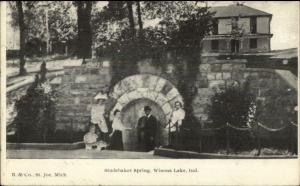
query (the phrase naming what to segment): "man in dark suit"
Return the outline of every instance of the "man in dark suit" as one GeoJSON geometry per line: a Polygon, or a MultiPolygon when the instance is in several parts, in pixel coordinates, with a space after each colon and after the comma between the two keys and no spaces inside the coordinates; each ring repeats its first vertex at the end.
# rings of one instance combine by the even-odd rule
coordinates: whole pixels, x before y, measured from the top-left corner
{"type": "Polygon", "coordinates": [[[157,126],[157,120],[151,113],[151,107],[147,106],[144,107],[145,116],[142,116],[138,121],[138,127],[137,125],[138,131],[138,140],[140,144],[144,142],[144,148],[142,148],[146,151],[150,151],[154,149],[155,145],[155,138],[157,126]]]}

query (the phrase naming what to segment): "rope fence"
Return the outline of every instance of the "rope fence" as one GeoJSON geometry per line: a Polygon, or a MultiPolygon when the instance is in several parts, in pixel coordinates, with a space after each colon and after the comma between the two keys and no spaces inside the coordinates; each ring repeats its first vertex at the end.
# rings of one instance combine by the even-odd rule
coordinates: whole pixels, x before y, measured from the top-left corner
{"type": "Polygon", "coordinates": [[[259,126],[268,131],[273,132],[277,132],[285,129],[288,125],[283,126],[283,127],[275,129],[274,128],[270,128],[264,125],[259,122],[257,123],[258,125],[259,126]]]}
{"type": "Polygon", "coordinates": [[[205,131],[212,131],[224,129],[226,126],[225,125],[217,128],[202,128],[198,130],[205,131]]]}
{"type": "MultiPolygon", "coordinates": [[[[237,127],[227,122],[226,125],[220,126],[222,127],[214,128],[202,128],[198,130],[205,131],[211,131],[225,129],[223,128],[229,127],[236,130],[243,131],[247,131],[254,130],[254,128],[250,127],[237,127]]],[[[285,129],[288,125],[283,126],[280,128],[271,128],[266,126],[259,122],[257,122],[257,126],[258,126],[270,132],[277,132],[285,129]]],[[[298,125],[291,121],[289,123],[293,126],[298,127],[298,125]]]]}
{"type": "Polygon", "coordinates": [[[227,122],[227,126],[231,127],[233,129],[241,131],[247,131],[252,130],[252,128],[246,127],[236,127],[227,122]]]}
{"type": "Polygon", "coordinates": [[[293,126],[298,127],[298,125],[292,121],[288,122],[293,126]]]}

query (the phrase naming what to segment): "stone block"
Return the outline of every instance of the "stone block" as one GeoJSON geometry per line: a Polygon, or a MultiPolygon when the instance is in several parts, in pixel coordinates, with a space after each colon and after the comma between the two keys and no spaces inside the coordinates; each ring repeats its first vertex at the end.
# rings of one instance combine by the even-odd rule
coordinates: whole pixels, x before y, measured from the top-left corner
{"type": "Polygon", "coordinates": [[[145,85],[144,81],[148,75],[136,75],[131,77],[134,79],[132,79],[134,82],[136,86],[136,88],[140,88],[144,87],[144,83],[145,85]]]}
{"type": "Polygon", "coordinates": [[[222,71],[232,71],[232,64],[222,64],[222,71]]]}
{"type": "Polygon", "coordinates": [[[129,102],[139,98],[143,97],[141,92],[136,90],[135,90],[133,91],[132,91],[128,93],[127,92],[127,97],[129,101],[129,102]]]}
{"type": "Polygon", "coordinates": [[[208,97],[212,95],[213,95],[214,92],[209,88],[199,88],[198,91],[197,96],[202,97],[208,97]]]}
{"type": "Polygon", "coordinates": [[[207,74],[209,73],[203,72],[197,74],[197,79],[199,80],[200,79],[207,78],[207,74]]]}
{"type": "Polygon", "coordinates": [[[244,64],[232,64],[232,70],[235,71],[241,71],[245,69],[246,69],[246,65],[244,64]]]}
{"type": "Polygon", "coordinates": [[[129,101],[127,94],[128,93],[126,93],[122,95],[118,100],[119,103],[123,106],[125,106],[129,101]]]}
{"type": "Polygon", "coordinates": [[[84,69],[82,68],[74,68],[73,73],[76,75],[85,74],[81,72],[84,71],[84,69]]]}
{"type": "Polygon", "coordinates": [[[87,77],[85,76],[79,75],[75,77],[75,83],[83,83],[87,81],[87,77]]]}
{"type": "Polygon", "coordinates": [[[158,95],[158,93],[154,91],[152,91],[148,89],[147,91],[142,93],[143,97],[147,98],[151,100],[155,101],[158,95]]]}
{"type": "Polygon", "coordinates": [[[223,80],[227,80],[231,79],[231,73],[229,72],[226,72],[222,73],[222,78],[223,80]]]}
{"type": "Polygon", "coordinates": [[[196,113],[205,113],[205,111],[204,107],[200,106],[195,106],[197,107],[193,107],[193,112],[196,113]]]}
{"type": "Polygon", "coordinates": [[[216,73],[208,73],[207,78],[209,80],[215,80],[216,78],[216,73]]]}
{"type": "Polygon", "coordinates": [[[201,80],[197,81],[197,87],[200,88],[208,88],[208,80],[206,79],[201,80]]]}
{"type": "Polygon", "coordinates": [[[168,114],[172,112],[172,108],[170,104],[168,103],[167,103],[162,106],[162,110],[163,110],[165,114],[168,114]]]}
{"type": "Polygon", "coordinates": [[[250,73],[248,72],[244,72],[244,76],[243,74],[244,79],[248,78],[250,75],[250,73]]]}
{"type": "Polygon", "coordinates": [[[156,76],[150,75],[149,74],[148,79],[145,80],[144,85],[145,86],[149,88],[151,90],[155,90],[156,85],[158,80],[158,77],[156,76]]]}
{"type": "Polygon", "coordinates": [[[157,96],[155,101],[161,106],[165,104],[167,102],[168,102],[167,98],[162,94],[158,94],[158,96],[157,96]]]}
{"type": "MultiPolygon", "coordinates": [[[[80,74],[85,75],[91,75],[91,70],[96,70],[94,72],[97,70],[94,68],[82,68],[80,72],[80,74]]],[[[98,74],[99,74],[99,73],[98,72],[98,74]]]]}
{"type": "Polygon", "coordinates": [[[225,86],[225,81],[223,80],[215,80],[213,81],[209,81],[209,88],[221,88],[225,86]]]}
{"type": "Polygon", "coordinates": [[[250,72],[249,74],[252,80],[254,78],[259,78],[259,73],[257,72],[250,72]]]}
{"type": "Polygon", "coordinates": [[[199,67],[199,71],[202,72],[211,72],[211,68],[210,64],[200,64],[199,67]]]}
{"type": "Polygon", "coordinates": [[[122,86],[122,82],[117,83],[114,87],[113,92],[111,96],[115,98],[116,99],[122,95],[123,93],[124,95],[125,90],[123,90],[122,86]]]}
{"type": "Polygon", "coordinates": [[[230,77],[234,80],[240,80],[244,78],[244,73],[242,72],[232,72],[232,77],[230,77]]]}
{"type": "Polygon", "coordinates": [[[177,96],[178,94],[179,96],[179,92],[178,91],[174,86],[167,94],[166,96],[168,100],[170,100],[177,96]]]}
{"type": "Polygon", "coordinates": [[[167,81],[161,91],[161,93],[164,93],[162,94],[167,95],[169,91],[173,88],[173,85],[168,81],[167,81]]]}
{"type": "Polygon", "coordinates": [[[121,81],[120,84],[122,94],[132,91],[135,89],[136,89],[135,81],[128,81],[128,79],[125,79],[121,81]]]}
{"type": "Polygon", "coordinates": [[[215,79],[218,80],[222,80],[222,73],[216,73],[215,75],[215,79]]]}
{"type": "Polygon", "coordinates": [[[157,92],[160,92],[163,88],[166,82],[166,80],[161,78],[158,80],[156,87],[155,88],[156,93],[157,92]]]}
{"type": "Polygon", "coordinates": [[[202,97],[196,96],[198,97],[194,99],[193,102],[194,105],[201,106],[208,104],[210,104],[211,100],[210,101],[211,97],[212,96],[202,97]]]}
{"type": "Polygon", "coordinates": [[[211,64],[211,72],[221,72],[222,68],[221,69],[222,65],[220,64],[211,64]]]}

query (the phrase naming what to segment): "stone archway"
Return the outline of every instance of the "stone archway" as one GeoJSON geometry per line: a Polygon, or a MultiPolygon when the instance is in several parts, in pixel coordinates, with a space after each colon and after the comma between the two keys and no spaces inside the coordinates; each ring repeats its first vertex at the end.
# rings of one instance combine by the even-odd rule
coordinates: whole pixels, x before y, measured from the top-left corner
{"type": "Polygon", "coordinates": [[[110,94],[110,97],[116,100],[116,103],[111,111],[111,115],[115,109],[120,110],[129,103],[137,99],[145,98],[153,101],[157,103],[162,109],[167,119],[169,119],[173,106],[176,101],[179,101],[183,103],[183,99],[178,90],[171,82],[161,77],[149,74],[140,74],[136,75],[133,75],[125,78],[117,83],[113,88],[110,94]]]}
{"type": "MultiPolygon", "coordinates": [[[[183,99],[176,87],[169,81],[161,77],[149,74],[139,74],[137,75],[133,75],[125,78],[120,81],[115,85],[110,93],[110,97],[115,100],[115,105],[111,108],[113,108],[110,112],[111,119],[113,116],[113,112],[117,109],[121,111],[129,105],[134,102],[141,100],[148,100],[154,102],[159,108],[163,113],[165,117],[164,121],[168,121],[171,115],[173,106],[176,101],[179,101],[183,103],[183,99]]],[[[131,147],[125,147],[125,150],[135,150],[131,147]]],[[[130,144],[131,142],[126,141],[124,143],[130,144]]],[[[130,137],[125,137],[125,139],[130,139],[130,137]]],[[[130,135],[134,135],[131,131],[130,135]]],[[[164,141],[160,144],[165,143],[164,141]]],[[[136,142],[131,143],[133,144],[136,142]]],[[[167,125],[166,124],[161,125],[167,125]]]]}

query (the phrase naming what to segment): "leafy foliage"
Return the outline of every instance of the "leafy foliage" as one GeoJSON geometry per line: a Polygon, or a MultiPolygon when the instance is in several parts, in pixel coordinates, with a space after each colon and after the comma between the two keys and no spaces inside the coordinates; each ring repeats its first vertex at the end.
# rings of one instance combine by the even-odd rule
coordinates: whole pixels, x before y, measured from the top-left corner
{"type": "Polygon", "coordinates": [[[17,130],[17,141],[22,143],[27,142],[47,142],[51,141],[51,135],[52,137],[54,132],[55,126],[55,104],[53,99],[53,95],[49,86],[51,86],[46,83],[42,84],[37,74],[35,80],[32,84],[27,90],[27,94],[23,96],[18,100],[16,102],[15,106],[17,111],[17,115],[13,122],[16,126],[17,130]]]}
{"type": "Polygon", "coordinates": [[[247,127],[246,122],[247,124],[248,118],[249,108],[251,104],[254,99],[253,95],[249,93],[248,86],[246,82],[244,86],[231,86],[227,87],[220,91],[216,91],[215,95],[211,99],[212,104],[210,111],[210,117],[215,125],[221,127],[219,126],[224,126],[227,122],[234,126],[241,127],[247,127]]]}
{"type": "MultiPolygon", "coordinates": [[[[71,2],[63,1],[36,1],[38,2],[30,1],[23,1],[24,23],[25,29],[26,43],[31,43],[31,45],[42,46],[48,39],[53,42],[66,42],[71,41],[76,38],[77,31],[76,22],[77,22],[75,9],[71,2]]],[[[18,14],[15,3],[10,2],[9,5],[12,10],[12,26],[18,26],[18,14]]],[[[27,54],[35,51],[27,50],[27,54]]]]}
{"type": "MultiPolygon", "coordinates": [[[[215,92],[215,95],[211,99],[212,103],[209,114],[210,118],[213,122],[214,127],[224,127],[227,123],[238,128],[246,128],[249,116],[249,110],[255,98],[249,91],[248,83],[246,83],[242,86],[230,86],[215,92]]],[[[236,150],[240,150],[249,148],[249,146],[253,145],[253,137],[249,131],[242,131],[229,128],[217,132],[216,137],[220,146],[220,148],[224,148],[226,144],[226,135],[228,135],[230,143],[232,148],[236,150]],[[227,134],[225,133],[230,132],[227,134]]]]}

